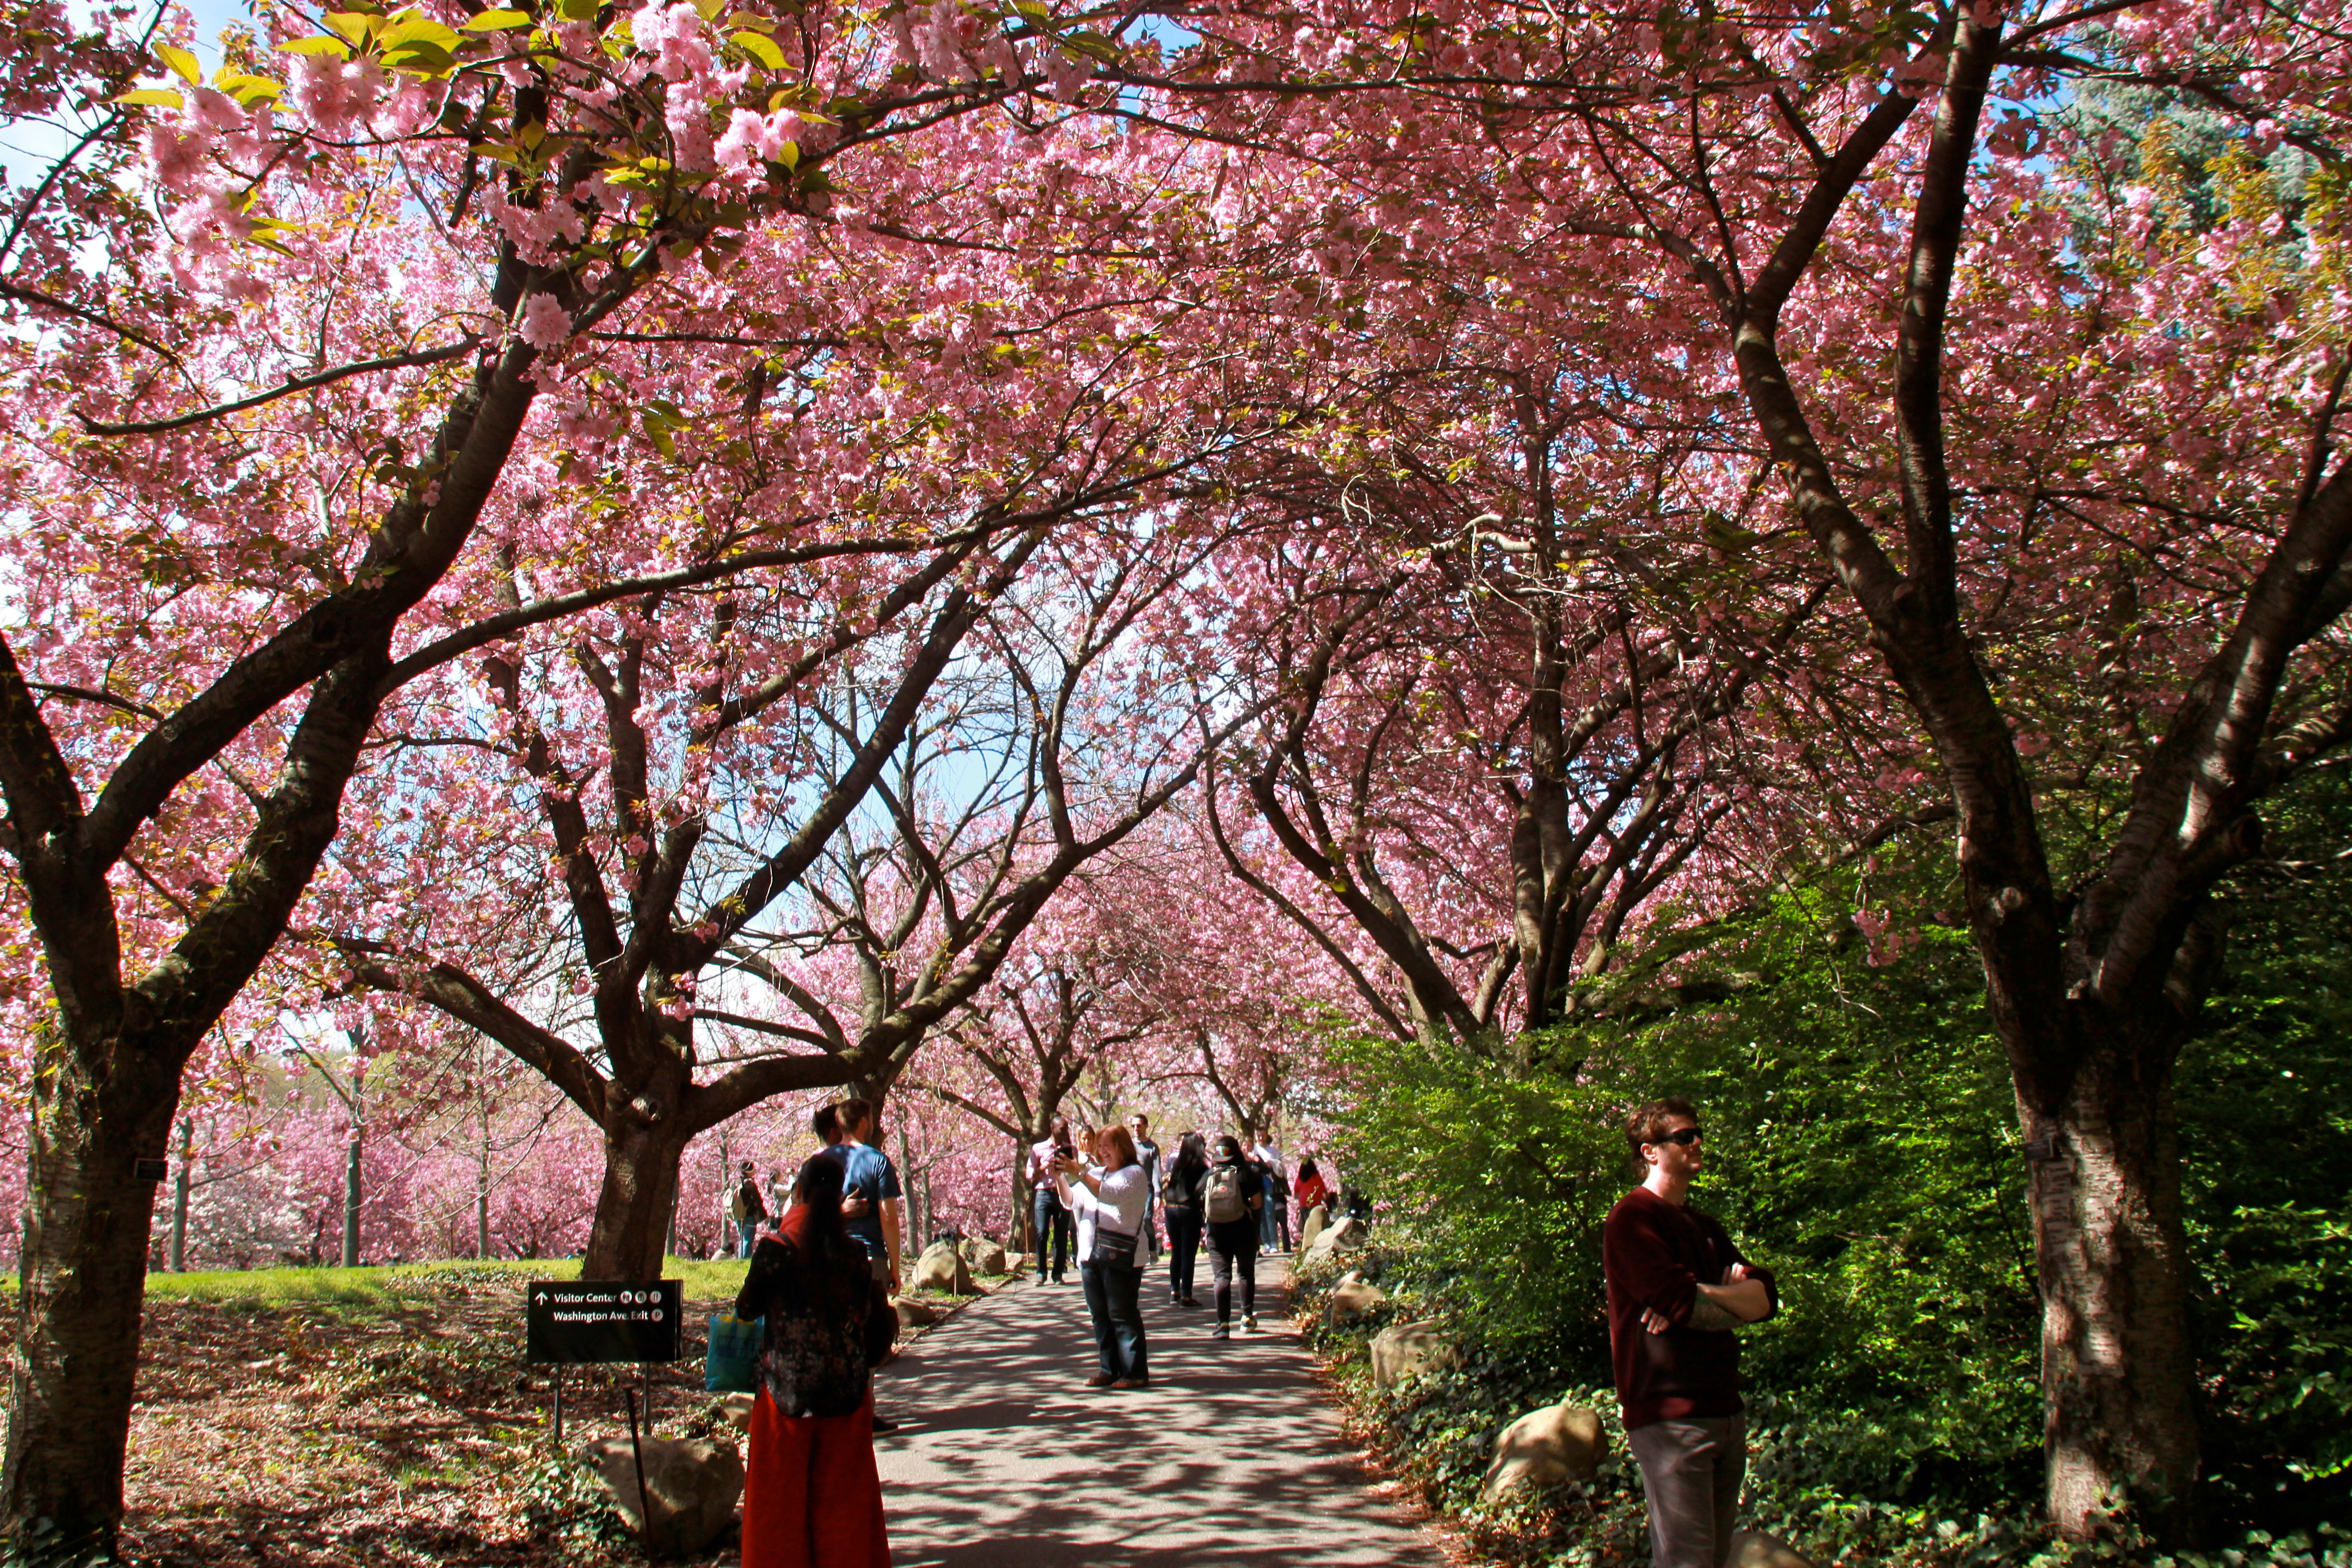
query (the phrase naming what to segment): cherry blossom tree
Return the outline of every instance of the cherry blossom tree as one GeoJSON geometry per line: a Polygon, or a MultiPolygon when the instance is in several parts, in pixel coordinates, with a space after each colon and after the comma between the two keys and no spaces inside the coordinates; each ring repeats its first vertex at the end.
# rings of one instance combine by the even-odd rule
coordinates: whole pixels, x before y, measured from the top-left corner
{"type": "MultiPolygon", "coordinates": [[[[1318,233],[1335,299],[1360,309],[1417,283],[1416,259],[1470,279],[1531,331],[1583,338],[1597,361],[1643,367],[1624,416],[1638,422],[1650,397],[1731,398],[1724,436],[1779,491],[1768,534],[1793,526],[1817,551],[1927,740],[1927,771],[1954,808],[1969,918],[2018,1092],[2043,1303],[2049,1508],[2067,1534],[2093,1535],[2123,1506],[2170,1536],[2189,1529],[2198,1468],[2168,1072],[2220,948],[2214,889],[2261,847],[2257,805],[2345,734],[2339,639],[2352,487],[2333,439],[2347,355],[2334,205],[2281,202],[2263,156],[2284,142],[2327,169],[2340,166],[2347,37],[2332,7],[2283,13],[2151,4],[1980,5],[1902,13],[1439,15],[1193,16],[1200,41],[1165,62],[1122,61],[1123,79],[1230,145],[1345,174],[1318,233]],[[2185,233],[2154,187],[2121,173],[2112,130],[2076,139],[2062,109],[2084,81],[2131,82],[2209,110],[2231,126],[2222,213],[2185,233]],[[2065,757],[2011,680],[2012,651],[2108,698],[2107,726],[2065,757]],[[2048,783],[2094,781],[2123,800],[2059,859],[2048,783]]],[[[1742,592],[1786,590],[1780,552],[1746,559],[1742,592]]]]}
{"type": "MultiPolygon", "coordinates": [[[[656,444],[675,440],[685,405],[657,391],[641,406],[618,387],[599,405],[593,335],[659,338],[658,287],[699,261],[720,269],[755,229],[866,236],[858,204],[902,180],[986,207],[1020,127],[961,138],[956,122],[1070,80],[1072,54],[1045,28],[796,5],[717,13],[656,4],[612,16],[568,4],[541,10],[343,10],[323,33],[294,12],[266,5],[207,80],[174,14],[143,30],[110,11],[79,27],[52,7],[14,21],[5,70],[11,113],[58,121],[63,152],[11,195],[0,294],[20,331],[7,460],[25,525],[8,532],[16,606],[0,658],[0,773],[15,915],[36,934],[40,969],[16,984],[39,1060],[5,1507],[12,1531],[44,1521],[45,1548],[105,1550],[114,1534],[154,1185],[190,1055],[265,959],[326,849],[381,707],[407,682],[551,616],[721,576],[789,545],[767,537],[720,561],[651,534],[593,552],[566,525],[483,530],[483,514],[539,416],[560,437],[602,433],[614,404],[656,444]],[[961,171],[946,183],[893,162],[900,138],[937,141],[961,171]],[[500,605],[509,560],[553,580],[541,602],[500,605]]],[[[1025,171],[1000,187],[1038,198],[1025,171]]]]}

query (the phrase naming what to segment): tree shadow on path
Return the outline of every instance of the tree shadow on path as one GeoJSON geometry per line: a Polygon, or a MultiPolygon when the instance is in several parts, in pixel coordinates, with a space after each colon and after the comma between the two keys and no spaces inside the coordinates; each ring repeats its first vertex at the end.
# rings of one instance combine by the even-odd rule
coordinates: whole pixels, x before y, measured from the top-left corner
{"type": "Polygon", "coordinates": [[[1013,1285],[921,1340],[877,1379],[880,1409],[903,1426],[877,1441],[895,1563],[905,1568],[1349,1568],[1359,1565],[1439,1565],[1441,1553],[1397,1506],[1371,1495],[1288,1319],[1281,1267],[1271,1258],[1261,1264],[1261,1334],[1212,1341],[1213,1310],[1178,1309],[1164,1300],[1165,1270],[1147,1275],[1145,1312],[1153,1386],[1145,1391],[1089,1391],[1095,1354],[1082,1292],[1075,1286],[1013,1285]]]}

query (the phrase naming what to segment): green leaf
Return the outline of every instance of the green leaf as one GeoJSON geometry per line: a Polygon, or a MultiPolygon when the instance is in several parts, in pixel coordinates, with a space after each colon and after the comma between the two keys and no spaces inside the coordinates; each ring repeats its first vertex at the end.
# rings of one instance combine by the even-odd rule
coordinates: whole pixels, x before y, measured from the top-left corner
{"type": "Polygon", "coordinates": [[[355,46],[364,47],[370,36],[383,19],[371,13],[354,12],[327,12],[322,18],[329,27],[355,46]]]}
{"type": "Polygon", "coordinates": [[[192,86],[202,81],[201,64],[196,56],[184,48],[167,44],[154,45],[154,53],[175,74],[192,86]]]}
{"type": "Polygon", "coordinates": [[[383,54],[383,63],[389,68],[429,76],[446,75],[457,65],[455,57],[447,50],[426,41],[421,40],[403,45],[383,54]]]}
{"type": "Polygon", "coordinates": [[[258,102],[275,100],[283,94],[283,85],[270,79],[247,73],[225,71],[215,77],[215,85],[243,107],[249,109],[258,102]]]}
{"type": "Polygon", "coordinates": [[[784,56],[773,40],[761,34],[746,30],[731,34],[731,41],[752,58],[770,69],[782,69],[785,64],[784,56]]]}
{"type": "Polygon", "coordinates": [[[565,20],[584,22],[595,20],[599,8],[599,0],[558,0],[557,14],[565,20]]]}
{"type": "Polygon", "coordinates": [[[319,35],[279,44],[277,48],[281,52],[301,55],[333,55],[347,58],[352,54],[352,47],[342,38],[330,35],[319,35]]]}
{"type": "Polygon", "coordinates": [[[462,40],[455,30],[411,7],[396,14],[377,36],[380,47],[390,49],[404,44],[420,43],[429,45],[446,52],[454,50],[462,40]]]}
{"type": "Polygon", "coordinates": [[[481,11],[459,25],[463,30],[472,32],[493,32],[529,25],[532,19],[527,12],[502,8],[481,11]]]}
{"type": "Polygon", "coordinates": [[[164,89],[138,89],[121,95],[113,101],[129,106],[149,106],[179,109],[184,108],[184,100],[178,90],[164,89]]]}

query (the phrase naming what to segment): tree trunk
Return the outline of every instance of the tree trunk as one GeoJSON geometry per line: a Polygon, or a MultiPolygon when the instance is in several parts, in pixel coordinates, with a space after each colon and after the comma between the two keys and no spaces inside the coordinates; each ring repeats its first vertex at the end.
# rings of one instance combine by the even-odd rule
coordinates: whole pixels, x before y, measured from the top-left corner
{"type": "Polygon", "coordinates": [[[180,1157],[174,1179],[173,1204],[169,1260],[170,1270],[175,1272],[185,1272],[186,1237],[191,1193],[191,1169],[194,1154],[193,1118],[183,1119],[180,1157]]]}
{"type": "Polygon", "coordinates": [[[343,1203],[341,1262],[342,1268],[351,1268],[359,1267],[361,1249],[361,1208],[363,1197],[362,1158],[362,1135],[358,1124],[354,1122],[347,1148],[343,1203]]]}
{"type": "Polygon", "coordinates": [[[1008,1229],[1008,1247],[1013,1250],[1026,1252],[1034,1258],[1038,1250],[1031,1231],[1033,1199],[1030,1184],[1025,1177],[1029,1147],[1037,1140],[1015,1140],[1011,1175],[1011,1215],[1008,1229]]]}
{"type": "Polygon", "coordinates": [[[490,1234],[489,1218],[491,1152],[487,1100],[478,1102],[478,1124],[479,1134],[476,1170],[476,1203],[477,1258],[487,1261],[490,1255],[490,1234]]]}
{"type": "Polygon", "coordinates": [[[649,1127],[634,1121],[621,1129],[605,1131],[604,1179],[580,1277],[585,1279],[652,1279],[659,1277],[667,1230],[676,1198],[685,1140],[665,1126],[649,1127]]]}
{"type": "Polygon", "coordinates": [[[31,1188],[27,1193],[16,1338],[11,1356],[11,1406],[5,1486],[27,1557],[63,1560],[111,1552],[122,1510],[122,1477],[141,1335],[142,1298],[157,1182],[137,1180],[137,1160],[164,1152],[176,1104],[176,1074],[149,1070],[143,1053],[121,1050],[110,1082],[92,1084],[79,1064],[115,1053],[51,1047],[41,1052],[50,1071],[37,1075],[31,1188]]]}
{"type": "Polygon", "coordinates": [[[2113,1511],[2126,1506],[2163,1540],[2189,1539],[2200,1453],[2194,1408],[2195,1362],[2188,1319],[2188,1274],[2169,1049],[2137,1050],[2135,1042],[2091,1044],[2065,1101],[2049,1114],[2021,1105],[2043,1314],[2042,1344],[2047,1499],[2053,1523],[2070,1539],[2087,1539],[2103,1532],[2113,1511]]]}

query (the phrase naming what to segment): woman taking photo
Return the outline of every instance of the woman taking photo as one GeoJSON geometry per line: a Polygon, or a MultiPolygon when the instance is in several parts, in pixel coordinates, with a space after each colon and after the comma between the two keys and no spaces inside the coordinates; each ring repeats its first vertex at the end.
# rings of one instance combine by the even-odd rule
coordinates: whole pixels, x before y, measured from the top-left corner
{"type": "Polygon", "coordinates": [[[1098,1349],[1098,1369],[1088,1387],[1148,1387],[1149,1377],[1144,1329],[1139,1308],[1140,1268],[1136,1256],[1149,1196],[1146,1176],[1128,1129],[1117,1125],[1099,1132],[1092,1147],[1101,1163],[1093,1169],[1076,1157],[1062,1162],[1055,1174],[1058,1187],[1079,1218],[1080,1274],[1098,1349]]]}
{"type": "Polygon", "coordinates": [[[840,1161],[820,1154],[800,1167],[791,1206],[778,1229],[761,1236],[734,1310],[739,1318],[762,1318],[760,1381],[749,1426],[741,1568],[887,1568],[890,1561],[874,1451],[870,1368],[887,1354],[896,1334],[896,1318],[862,1245],[846,1232],[842,1213],[844,1168],[840,1161]]]}
{"type": "Polygon", "coordinates": [[[1184,1136],[1163,1177],[1161,1198],[1169,1242],[1169,1276],[1171,1302],[1191,1309],[1200,1305],[1194,1296],[1195,1266],[1202,1234],[1202,1188],[1208,1168],[1205,1140],[1196,1131],[1184,1136]]]}
{"type": "Polygon", "coordinates": [[[1216,1157],[1203,1181],[1203,1211],[1213,1259],[1217,1321],[1211,1337],[1224,1340],[1231,1334],[1231,1288],[1234,1275],[1239,1275],[1244,1331],[1255,1332],[1258,1327],[1255,1312],[1255,1267],[1258,1254],[1260,1214],[1264,1205],[1263,1182],[1254,1163],[1244,1158],[1239,1142],[1230,1134],[1218,1139],[1216,1157]]]}

